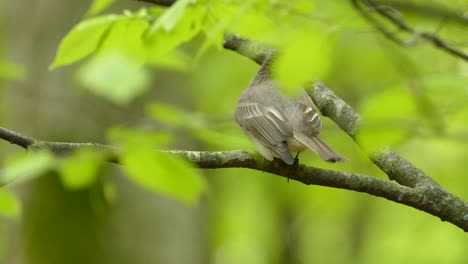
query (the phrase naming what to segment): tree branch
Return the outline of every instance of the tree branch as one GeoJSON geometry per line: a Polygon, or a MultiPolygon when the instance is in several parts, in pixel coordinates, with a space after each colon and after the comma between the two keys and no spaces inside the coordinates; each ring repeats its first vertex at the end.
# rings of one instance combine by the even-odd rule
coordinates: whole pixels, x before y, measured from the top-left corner
{"type": "Polygon", "coordinates": [[[361,119],[359,115],[344,101],[340,98],[329,88],[323,83],[317,80],[314,84],[312,88],[307,91],[323,115],[327,116],[331,119],[344,131],[354,140],[358,129],[361,123],[361,119]]]}
{"type": "MultiPolygon", "coordinates": [[[[362,192],[400,202],[403,202],[400,195],[403,193],[408,196],[415,196],[411,189],[391,182],[364,175],[329,170],[312,167],[300,164],[297,167],[288,165],[280,160],[275,158],[272,162],[266,160],[259,156],[241,151],[216,151],[214,152],[204,151],[172,150],[162,151],[186,159],[196,164],[199,168],[209,169],[230,168],[246,168],[271,173],[283,177],[301,182],[307,185],[318,185],[352,190],[362,192]]],[[[0,128],[0,138],[6,141],[19,146],[27,150],[33,150],[46,149],[58,155],[67,155],[83,148],[91,148],[97,151],[107,151],[111,153],[109,161],[115,163],[119,163],[117,149],[112,146],[94,143],[79,143],[51,142],[34,139],[4,128],[0,128]],[[23,142],[28,142],[28,144],[23,144],[23,142]]]]}
{"type": "Polygon", "coordinates": [[[34,139],[28,137],[15,132],[7,129],[3,128],[0,127],[0,138],[5,140],[6,141],[11,143],[22,147],[26,149],[32,145],[35,141],[34,139]]]}
{"type": "MultiPolygon", "coordinates": [[[[321,169],[300,164],[296,166],[290,166],[277,159],[270,162],[260,157],[241,151],[228,151],[218,152],[171,150],[166,152],[189,160],[201,168],[211,169],[222,168],[247,168],[266,172],[298,181],[308,185],[318,185],[357,191],[380,197],[421,210],[438,217],[442,220],[449,222],[468,232],[468,203],[445,190],[428,176],[394,151],[386,150],[374,155],[371,160],[388,175],[391,180],[395,180],[397,183],[364,175],[321,169]]],[[[354,139],[360,124],[360,117],[351,107],[323,83],[316,83],[308,92],[314,100],[320,111],[329,117],[344,131],[354,139]]],[[[105,145],[90,143],[68,143],[40,141],[3,128],[0,128],[0,138],[29,150],[40,149],[48,149],[57,154],[67,154],[81,148],[94,148],[98,150],[110,151],[113,155],[109,161],[118,163],[118,153],[114,147],[105,145]]],[[[259,63],[263,61],[267,55],[275,52],[273,48],[265,45],[244,39],[232,34],[227,34],[224,43],[224,47],[237,52],[259,63]]],[[[160,1],[149,1],[153,3],[160,1]]]]}
{"type": "Polygon", "coordinates": [[[464,16],[463,13],[467,10],[460,10],[450,9],[436,2],[425,2],[421,3],[413,1],[393,0],[374,0],[375,4],[386,6],[390,6],[396,8],[400,10],[405,10],[417,14],[423,14],[427,16],[427,18],[431,18],[446,19],[460,24],[465,26],[468,25],[468,16],[464,16]]]}
{"type": "MultiPolygon", "coordinates": [[[[412,188],[384,180],[364,175],[352,173],[333,171],[304,165],[290,166],[278,159],[269,162],[258,156],[242,151],[219,151],[215,152],[203,151],[171,150],[165,152],[189,160],[200,168],[208,169],[231,168],[246,168],[270,173],[279,176],[298,181],[307,185],[316,185],[351,190],[369,194],[413,207],[439,217],[444,221],[450,222],[468,232],[468,204],[455,196],[446,193],[440,188],[428,187],[424,185],[419,188],[412,188]],[[459,213],[454,215],[454,211],[459,213]]],[[[100,151],[107,151],[112,154],[109,158],[109,162],[118,163],[118,155],[115,147],[92,143],[72,143],[40,141],[0,127],[0,138],[24,148],[28,150],[47,149],[58,155],[66,155],[82,148],[90,148],[100,151]]]]}
{"type": "MultiPolygon", "coordinates": [[[[383,150],[372,155],[371,161],[384,172],[386,173],[390,180],[394,180],[403,186],[409,187],[420,195],[420,200],[412,200],[403,203],[439,217],[441,220],[453,223],[467,232],[468,222],[468,203],[446,190],[421,170],[417,168],[395,151],[389,150],[383,150]],[[415,201],[415,205],[410,203],[415,201]]],[[[345,132],[354,139],[360,125],[360,116],[345,102],[323,83],[317,82],[308,92],[316,104],[320,111],[331,119],[345,132]]],[[[407,197],[403,200],[407,201],[407,197]]]]}
{"type": "Polygon", "coordinates": [[[137,0],[135,1],[141,2],[145,2],[150,3],[156,5],[169,7],[170,6],[176,2],[176,0],[137,0]]]}
{"type": "Polygon", "coordinates": [[[226,33],[224,38],[223,47],[230,50],[234,51],[254,61],[258,64],[262,64],[263,61],[271,54],[275,52],[275,48],[262,43],[255,42],[244,39],[232,33],[226,33]]]}
{"type": "MultiPolygon", "coordinates": [[[[260,157],[241,151],[221,151],[215,152],[199,151],[171,150],[164,152],[188,159],[199,167],[207,169],[230,168],[247,168],[270,173],[283,177],[301,182],[307,185],[316,185],[347,189],[370,194],[376,196],[385,198],[397,202],[412,205],[423,198],[420,193],[414,191],[413,189],[383,180],[364,175],[328,170],[307,166],[302,164],[296,167],[288,165],[278,159],[270,162],[260,157]]],[[[102,150],[115,152],[115,148],[106,145],[90,143],[75,143],[49,142],[33,139],[0,127],[0,138],[27,149],[48,149],[54,153],[62,155],[71,153],[82,148],[93,148],[102,152],[102,150]],[[22,144],[27,141],[29,144],[22,144]]],[[[109,161],[118,163],[118,159],[113,158],[109,161]]]]}
{"type": "Polygon", "coordinates": [[[371,0],[350,0],[354,6],[361,14],[367,20],[379,31],[386,37],[392,41],[402,46],[407,47],[415,42],[418,38],[422,38],[428,41],[438,48],[466,61],[468,61],[468,54],[466,54],[462,51],[454,48],[449,45],[443,40],[433,33],[416,31],[417,30],[409,25],[402,19],[389,11],[389,10],[371,0]],[[368,11],[369,9],[378,13],[382,17],[401,30],[412,35],[412,39],[410,41],[406,41],[399,38],[389,30],[377,19],[368,11]],[[367,8],[361,6],[360,2],[362,2],[367,8]]]}
{"type": "MultiPolygon", "coordinates": [[[[423,172],[401,156],[399,153],[391,150],[384,150],[374,154],[371,158],[372,162],[388,175],[389,179],[398,182],[400,187],[405,187],[405,189],[400,189],[402,197],[400,201],[396,201],[393,196],[382,196],[388,199],[411,206],[438,217],[442,220],[450,222],[458,226],[468,233],[468,203],[462,199],[448,192],[423,172]],[[409,196],[407,187],[416,193],[409,196]],[[415,196],[419,197],[415,200],[415,196]]],[[[345,132],[354,140],[357,132],[361,123],[361,118],[347,103],[340,98],[322,82],[317,82],[307,91],[321,112],[332,120],[345,132]]],[[[233,37],[229,35],[225,38],[224,47],[228,46],[232,50],[255,61],[260,64],[257,54],[267,54],[275,51],[271,47],[263,46],[263,51],[258,52],[259,44],[255,44],[250,41],[237,36],[233,37]]]]}
{"type": "MultiPolygon", "coordinates": [[[[404,47],[408,47],[414,44],[417,39],[420,38],[427,40],[436,47],[468,62],[468,55],[462,51],[452,47],[434,33],[417,31],[417,30],[409,25],[402,19],[389,12],[389,6],[395,6],[428,13],[451,19],[465,25],[468,20],[465,16],[459,15],[450,10],[446,10],[441,7],[429,6],[421,6],[413,3],[409,3],[402,1],[395,1],[351,0],[352,4],[361,14],[368,21],[379,31],[390,40],[404,47]],[[368,10],[360,5],[360,2],[372,11],[376,12],[399,29],[412,35],[412,38],[408,41],[398,38],[394,33],[389,30],[373,16],[371,14],[368,10]],[[386,4],[384,6],[379,4],[386,4]]],[[[176,0],[135,0],[137,1],[146,2],[161,6],[170,6],[176,2],[176,0]]],[[[254,59],[257,63],[266,54],[252,54],[249,58],[254,59]],[[251,56],[261,56],[256,58],[251,58],[251,56]]],[[[242,41],[240,38],[236,39],[236,36],[232,34],[228,34],[225,38],[231,38],[231,42],[227,43],[237,45],[233,40],[242,41]]],[[[224,48],[230,49],[229,45],[224,44],[224,48]]]]}

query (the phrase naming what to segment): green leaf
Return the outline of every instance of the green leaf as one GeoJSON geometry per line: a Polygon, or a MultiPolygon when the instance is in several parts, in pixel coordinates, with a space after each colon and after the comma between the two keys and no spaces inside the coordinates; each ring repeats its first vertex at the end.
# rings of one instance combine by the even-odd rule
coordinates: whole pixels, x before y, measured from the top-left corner
{"type": "Polygon", "coordinates": [[[252,7],[252,1],[246,1],[241,4],[243,5],[235,4],[229,4],[225,2],[219,1],[215,1],[210,4],[210,11],[216,14],[222,14],[221,18],[217,18],[213,16],[208,16],[206,21],[202,29],[205,34],[205,40],[199,49],[196,55],[196,61],[200,59],[206,52],[209,48],[213,46],[217,48],[221,48],[224,40],[224,34],[228,31],[235,31],[236,28],[229,28],[234,21],[242,21],[242,17],[247,10],[252,7]]]}
{"type": "Polygon", "coordinates": [[[190,68],[189,69],[189,64],[191,60],[189,56],[180,51],[176,50],[175,50],[170,51],[170,52],[153,59],[154,60],[147,62],[152,66],[153,66],[157,68],[173,70],[184,72],[187,72],[190,68]]]}
{"type": "Polygon", "coordinates": [[[116,104],[124,106],[147,90],[150,80],[149,74],[142,66],[127,55],[119,52],[109,52],[95,57],[81,68],[77,74],[78,82],[86,89],[97,95],[105,98],[116,104]]]}
{"type": "Polygon", "coordinates": [[[12,219],[17,219],[19,216],[21,212],[21,207],[19,202],[16,197],[12,194],[3,189],[0,189],[0,215],[2,215],[12,219]]]}
{"type": "Polygon", "coordinates": [[[112,4],[116,0],[94,0],[91,6],[87,12],[86,15],[89,16],[95,15],[99,13],[104,10],[112,4]]]}
{"type": "Polygon", "coordinates": [[[300,30],[290,37],[285,36],[289,41],[283,48],[277,58],[273,66],[273,72],[275,79],[279,82],[281,86],[290,91],[296,90],[307,83],[322,78],[328,71],[331,54],[331,50],[334,43],[333,39],[329,36],[317,29],[310,29],[308,30],[300,30]]]}
{"type": "Polygon", "coordinates": [[[315,8],[315,4],[314,1],[304,0],[297,0],[299,1],[294,1],[294,3],[292,5],[293,10],[292,11],[298,12],[302,12],[305,14],[312,12],[315,8]]]}
{"type": "Polygon", "coordinates": [[[198,51],[195,57],[195,61],[197,61],[207,52],[210,47],[215,46],[213,47],[221,48],[224,40],[224,35],[227,27],[230,20],[226,18],[217,23],[214,25],[210,26],[209,23],[205,26],[203,30],[204,30],[206,38],[205,40],[198,50],[198,51]]]}
{"type": "MultiPolygon", "coordinates": [[[[230,32],[235,32],[240,35],[247,38],[259,40],[263,40],[271,35],[277,27],[266,14],[256,11],[251,10],[248,12],[242,12],[238,15],[239,17],[233,21],[229,27],[228,27],[230,32]]],[[[242,8],[247,10],[247,7],[242,8]]]]}
{"type": "Polygon", "coordinates": [[[185,10],[190,2],[190,0],[178,0],[170,7],[166,10],[160,18],[155,21],[150,30],[150,34],[152,34],[157,31],[161,28],[165,30],[167,32],[172,31],[182,16],[184,14],[185,10]]]}
{"type": "Polygon", "coordinates": [[[142,146],[139,148],[132,148],[127,150],[122,154],[121,159],[124,169],[127,173],[132,181],[141,186],[152,191],[177,199],[188,204],[196,204],[200,195],[205,188],[205,184],[204,180],[196,169],[187,161],[164,153],[158,152],[154,149],[142,146]]]}
{"type": "Polygon", "coordinates": [[[153,31],[146,36],[146,45],[149,58],[147,59],[154,64],[158,62],[160,58],[186,42],[190,40],[200,32],[202,28],[204,19],[206,15],[206,9],[199,6],[191,6],[186,9],[184,16],[181,17],[179,23],[171,31],[167,31],[160,29],[153,31]]]}
{"type": "Polygon", "coordinates": [[[60,173],[62,181],[65,187],[72,189],[78,189],[86,187],[92,184],[95,180],[101,166],[104,161],[104,157],[103,153],[98,152],[94,150],[88,149],[80,149],[75,153],[71,156],[67,157],[61,161],[60,166],[60,173]]]}
{"type": "Polygon", "coordinates": [[[188,204],[194,204],[197,200],[200,194],[205,188],[205,184],[204,180],[190,162],[168,154],[159,151],[162,147],[168,143],[169,134],[153,133],[131,129],[116,128],[110,131],[109,138],[117,145],[121,147],[120,161],[124,169],[132,181],[146,189],[180,200],[188,204]]]}
{"type": "Polygon", "coordinates": [[[14,157],[6,163],[5,168],[5,172],[1,180],[1,184],[6,184],[14,180],[17,181],[25,181],[40,175],[47,171],[55,168],[56,162],[55,158],[50,152],[46,151],[35,151],[33,152],[26,152],[14,157]]]}
{"type": "Polygon", "coordinates": [[[132,15],[113,23],[108,33],[99,48],[99,54],[114,52],[125,54],[132,59],[138,64],[142,64],[145,62],[147,54],[143,39],[143,35],[149,27],[147,20],[143,17],[134,16],[132,15]]]}
{"type": "Polygon", "coordinates": [[[154,119],[170,125],[179,126],[185,126],[189,122],[193,122],[194,120],[189,112],[187,113],[171,105],[158,102],[160,103],[153,103],[147,108],[148,112],[154,119]]]}
{"type": "Polygon", "coordinates": [[[72,29],[63,39],[60,44],[54,61],[48,69],[52,70],[60,66],[67,65],[77,61],[85,57],[93,52],[97,49],[105,34],[113,23],[122,17],[115,15],[107,15],[86,20],[81,22],[72,29]]]}
{"type": "Polygon", "coordinates": [[[15,64],[0,60],[0,79],[18,80],[23,78],[24,76],[24,69],[21,67],[15,64]]]}

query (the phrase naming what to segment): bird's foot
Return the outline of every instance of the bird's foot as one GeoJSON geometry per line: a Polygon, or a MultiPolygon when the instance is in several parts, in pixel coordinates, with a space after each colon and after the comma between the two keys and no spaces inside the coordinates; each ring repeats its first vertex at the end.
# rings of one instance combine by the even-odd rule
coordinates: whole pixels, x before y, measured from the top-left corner
{"type": "MultiPolygon", "coordinates": [[[[293,164],[290,165],[292,166],[294,171],[296,171],[299,166],[299,158],[298,160],[299,154],[301,152],[297,152],[296,156],[295,156],[293,164]]],[[[288,176],[287,178],[287,182],[289,182],[290,178],[288,176]]]]}
{"type": "Polygon", "coordinates": [[[299,164],[299,157],[298,159],[300,152],[297,152],[296,157],[295,155],[293,166],[297,168],[297,167],[299,164]]]}
{"type": "MultiPolygon", "coordinates": [[[[296,171],[299,166],[299,152],[300,154],[299,150],[294,158],[294,161],[292,165],[291,163],[291,167],[293,168],[293,171],[296,171]]],[[[288,183],[289,181],[289,175],[288,177],[288,183]]]]}

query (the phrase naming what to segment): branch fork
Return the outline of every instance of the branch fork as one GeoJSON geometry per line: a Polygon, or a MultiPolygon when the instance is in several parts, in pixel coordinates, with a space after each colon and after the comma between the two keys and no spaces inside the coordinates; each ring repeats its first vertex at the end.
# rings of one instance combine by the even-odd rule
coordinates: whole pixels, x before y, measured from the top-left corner
{"type": "MultiPolygon", "coordinates": [[[[356,191],[383,198],[421,210],[439,218],[443,221],[448,221],[468,233],[468,203],[446,190],[426,174],[396,152],[392,150],[383,150],[373,155],[370,160],[386,174],[390,180],[385,180],[361,174],[342,172],[318,168],[301,164],[290,166],[276,159],[270,162],[256,155],[238,150],[209,152],[209,151],[169,150],[164,152],[189,160],[200,168],[207,169],[234,168],[246,168],[266,172],[310,185],[317,185],[356,191]]],[[[332,120],[346,133],[354,140],[361,123],[361,118],[350,106],[323,83],[317,82],[307,91],[321,112],[332,120]]],[[[118,154],[113,146],[91,143],[68,143],[41,141],[0,127],[0,138],[28,150],[40,148],[48,149],[59,155],[70,153],[82,148],[93,148],[97,150],[108,151],[112,154],[108,161],[118,163],[118,154]]],[[[272,47],[242,38],[233,34],[225,34],[224,47],[261,64],[267,55],[276,52],[272,47]]],[[[144,0],[153,4],[175,2],[171,1],[144,0]]]]}

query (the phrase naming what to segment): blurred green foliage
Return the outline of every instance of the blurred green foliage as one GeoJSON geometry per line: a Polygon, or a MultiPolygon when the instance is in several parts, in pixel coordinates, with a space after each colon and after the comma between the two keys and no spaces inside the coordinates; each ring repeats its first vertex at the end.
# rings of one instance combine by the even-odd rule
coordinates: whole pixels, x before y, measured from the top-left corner
{"type": "Polygon", "coordinates": [[[125,19],[125,17],[114,15],[107,15],[99,17],[86,20],[78,24],[63,40],[57,52],[56,58],[50,68],[51,69],[72,63],[83,58],[96,51],[105,34],[116,20],[121,19],[125,19]]]}
{"type": "Polygon", "coordinates": [[[20,207],[19,203],[14,195],[7,191],[3,189],[0,189],[0,215],[2,215],[11,218],[15,218],[19,217],[20,213],[20,207]]]}
{"type": "Polygon", "coordinates": [[[82,86],[97,95],[105,98],[119,105],[125,105],[149,88],[150,78],[148,72],[137,64],[127,55],[120,53],[106,53],[89,62],[81,68],[77,75],[78,81],[82,86]]]}
{"type": "Polygon", "coordinates": [[[87,187],[93,184],[101,168],[106,156],[102,153],[85,148],[79,150],[73,155],[69,157],[64,158],[60,163],[59,168],[63,185],[67,188],[72,190],[87,187]]]}
{"type": "Polygon", "coordinates": [[[53,154],[46,150],[40,150],[35,152],[27,153],[21,153],[15,156],[11,157],[5,164],[5,170],[0,181],[4,184],[13,182],[24,181],[29,180],[46,172],[56,167],[56,160],[53,154]]]}
{"type": "Polygon", "coordinates": [[[184,202],[191,204],[195,204],[198,200],[201,192],[205,189],[205,182],[200,173],[191,163],[181,158],[175,157],[169,154],[157,151],[166,145],[170,137],[166,134],[145,133],[140,131],[120,128],[112,130],[110,134],[111,141],[117,146],[119,146],[121,151],[119,159],[124,169],[128,174],[129,178],[143,187],[179,199],[184,202]]]}
{"type": "Polygon", "coordinates": [[[96,0],[94,1],[93,1],[91,6],[90,7],[87,12],[87,15],[91,16],[96,15],[104,10],[110,6],[116,0],[96,0]]]}
{"type": "Polygon", "coordinates": [[[4,61],[0,60],[0,81],[1,79],[10,80],[16,80],[21,79],[24,75],[23,69],[17,65],[4,61]]]}
{"type": "MultiPolygon", "coordinates": [[[[222,47],[224,32],[233,32],[247,38],[276,46],[280,52],[274,66],[274,76],[287,94],[296,94],[303,85],[318,79],[323,80],[362,115],[364,123],[357,137],[362,149],[324,117],[322,137],[351,160],[345,164],[326,164],[311,153],[301,153],[301,162],[330,169],[355,172],[380,177],[385,177],[367,158],[368,154],[388,145],[396,149],[448,189],[466,200],[468,196],[464,162],[468,157],[468,126],[466,122],[468,93],[468,67],[466,63],[422,41],[414,47],[405,49],[389,42],[365,22],[348,2],[299,0],[289,1],[256,0],[242,1],[179,0],[169,8],[135,5],[128,9],[112,9],[113,0],[94,0],[82,19],[62,38],[48,74],[63,74],[65,66],[74,73],[76,84],[87,95],[92,94],[107,101],[133,115],[121,122],[131,128],[109,127],[107,140],[120,150],[122,166],[129,182],[158,195],[175,199],[191,206],[202,213],[201,234],[193,248],[207,251],[192,263],[406,263],[467,263],[468,238],[461,230],[415,209],[354,192],[304,185],[245,169],[226,169],[204,172],[185,161],[154,150],[176,148],[210,150],[240,149],[254,151],[253,147],[233,121],[233,113],[238,97],[258,68],[254,63],[222,47]]],[[[22,209],[10,190],[0,189],[0,214],[11,218],[25,217],[23,236],[28,263],[63,263],[74,257],[82,263],[112,263],[126,259],[133,263],[154,263],[149,257],[160,250],[181,227],[168,220],[171,234],[158,238],[145,238],[149,230],[160,228],[160,216],[153,216],[146,197],[140,200],[125,193],[125,188],[105,176],[104,154],[84,150],[59,159],[46,152],[27,153],[6,162],[1,182],[20,182],[57,172],[61,181],[37,181],[44,192],[33,192],[26,201],[27,207],[22,209]],[[131,241],[124,250],[104,248],[99,241],[110,232],[105,226],[118,221],[121,240],[131,241]],[[130,221],[112,220],[101,200],[110,201],[112,206],[130,214],[130,221]],[[130,206],[143,208],[140,218],[128,213],[130,206]],[[57,251],[47,238],[59,245],[60,253],[49,259],[48,252],[57,251]],[[141,256],[130,259],[127,250],[141,256]],[[148,225],[133,224],[147,219],[148,225]],[[153,246],[151,239],[164,241],[153,246]]],[[[432,15],[401,9],[399,14],[420,30],[435,30],[459,49],[466,40],[466,25],[432,15]]],[[[29,78],[17,63],[0,57],[0,80],[29,78]]],[[[463,0],[447,2],[433,1],[454,10],[466,9],[468,2],[463,0]]],[[[182,239],[172,249],[176,257],[163,263],[176,263],[187,236],[178,234],[182,239]]],[[[73,131],[93,131],[89,124],[72,121],[73,131]]],[[[162,212],[171,215],[175,202],[162,212]]]]}

